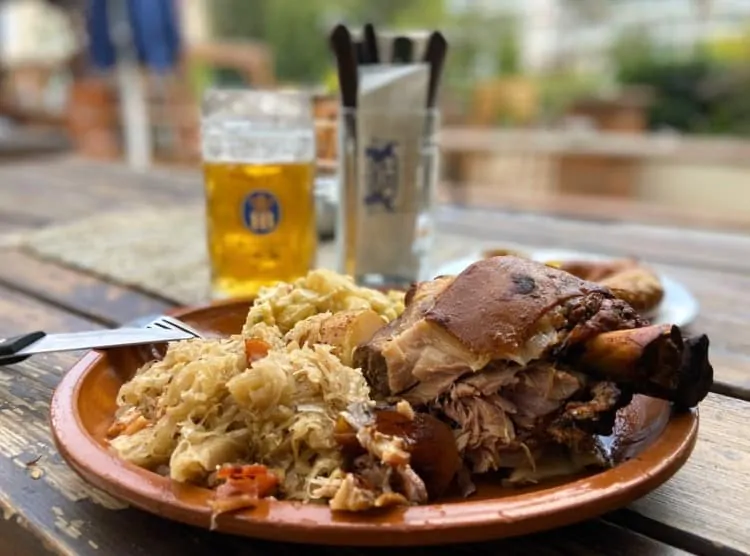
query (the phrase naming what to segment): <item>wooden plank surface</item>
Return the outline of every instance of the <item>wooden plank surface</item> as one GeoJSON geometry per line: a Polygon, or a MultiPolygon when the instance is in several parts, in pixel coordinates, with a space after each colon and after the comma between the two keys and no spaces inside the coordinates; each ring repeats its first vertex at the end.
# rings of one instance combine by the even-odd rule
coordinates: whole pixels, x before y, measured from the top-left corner
{"type": "MultiPolygon", "coordinates": [[[[203,194],[201,173],[196,169],[162,168],[143,173],[136,172],[122,164],[101,163],[66,156],[36,161],[24,161],[0,166],[0,225],[16,222],[19,227],[26,228],[70,220],[99,211],[118,211],[160,204],[164,206],[200,198],[203,194]]],[[[444,202],[510,209],[572,217],[600,219],[711,228],[724,228],[748,230],[750,219],[739,216],[708,214],[699,207],[692,211],[662,207],[634,199],[616,200],[592,196],[570,195],[553,195],[522,191],[507,192],[476,184],[444,184],[440,197],[444,202]]]]}
{"type": "MultiPolygon", "coordinates": [[[[712,395],[701,408],[701,434],[693,457],[672,481],[626,509],[582,525],[506,542],[446,548],[452,553],[523,554],[678,554],[680,550],[709,555],[750,554],[750,535],[742,508],[750,508],[750,487],[743,486],[750,463],[750,437],[745,426],[750,415],[750,293],[750,237],[725,234],[711,234],[624,224],[620,222],[590,223],[486,211],[462,211],[450,208],[441,211],[441,224],[483,239],[590,250],[621,255],[636,251],[691,289],[701,302],[703,312],[691,328],[710,334],[718,391],[734,397],[712,395]]],[[[0,503],[7,518],[0,527],[0,555],[10,546],[24,554],[49,547],[59,554],[160,554],[257,553],[384,554],[385,550],[331,549],[259,542],[213,534],[171,523],[133,509],[117,509],[121,504],[85,484],[65,465],[52,445],[47,422],[49,398],[60,376],[75,358],[70,353],[38,356],[11,367],[0,368],[0,503]],[[18,542],[2,544],[9,535],[18,542]]],[[[30,229],[88,213],[148,205],[155,199],[162,203],[180,203],[199,194],[200,182],[195,173],[148,174],[136,180],[128,168],[93,165],[66,159],[48,168],[56,177],[39,181],[39,166],[29,162],[0,169],[0,181],[13,184],[12,194],[26,209],[6,211],[9,188],[0,188],[0,230],[30,229]]],[[[0,252],[0,336],[39,327],[51,332],[116,325],[142,313],[161,312],[168,303],[35,258],[13,249],[0,252]]],[[[436,549],[410,549],[401,553],[432,553],[436,549]]]]}
{"type": "Polygon", "coordinates": [[[75,313],[100,323],[112,326],[149,314],[162,313],[173,305],[169,303],[134,291],[130,289],[107,283],[78,271],[62,267],[46,261],[42,261],[16,250],[0,251],[0,283],[36,298],[64,308],[69,312],[75,313]]]}
{"type": "Polygon", "coordinates": [[[744,274],[750,273],[750,234],[738,234],[703,231],[662,226],[651,226],[607,220],[599,222],[567,219],[524,213],[514,213],[483,209],[468,209],[446,206],[437,211],[440,225],[456,233],[464,234],[487,240],[495,240],[500,247],[505,243],[519,243],[544,248],[560,248],[594,252],[616,256],[637,256],[649,262],[744,274]]]}
{"type": "Polygon", "coordinates": [[[750,483],[747,479],[747,473],[750,468],[750,429],[747,425],[750,414],[750,402],[712,394],[700,405],[700,420],[699,439],[693,454],[687,463],[669,482],[630,506],[628,510],[613,517],[615,522],[628,525],[667,542],[679,542],[681,546],[691,551],[704,554],[750,554],[750,515],[750,483]],[[629,512],[642,518],[636,520],[629,512]]]}
{"type": "MultiPolygon", "coordinates": [[[[17,554],[25,556],[50,552],[63,555],[202,554],[264,554],[272,552],[326,554],[385,554],[385,549],[364,550],[351,548],[331,549],[263,542],[216,534],[170,522],[132,508],[85,483],[61,459],[52,442],[48,424],[48,406],[53,391],[61,375],[76,359],[73,354],[51,354],[31,358],[19,364],[0,368],[0,502],[5,518],[0,529],[1,554],[17,554]]],[[[578,554],[596,556],[609,554],[678,555],[683,551],[599,519],[564,529],[507,541],[450,547],[441,550],[454,554],[528,554],[551,555],[578,554]]],[[[50,330],[94,328],[98,324],[34,299],[0,287],[0,312],[14,317],[0,321],[0,334],[9,334],[32,324],[50,330]]],[[[432,553],[435,549],[387,550],[397,554],[432,553]]]]}
{"type": "MultiPolygon", "coordinates": [[[[483,210],[461,210],[445,206],[439,212],[439,225],[444,228],[475,235],[481,238],[499,242],[518,242],[548,247],[573,247],[617,255],[638,254],[650,262],[655,262],[694,291],[704,309],[694,328],[709,333],[712,339],[712,349],[717,359],[717,391],[748,397],[748,366],[750,362],[750,349],[747,345],[747,320],[741,308],[747,306],[750,236],[686,232],[673,228],[641,226],[610,220],[598,223],[483,210]]],[[[25,206],[30,214],[23,215],[8,209],[0,209],[0,224],[3,230],[24,229],[41,226],[52,220],[69,219],[77,215],[151,204],[155,197],[166,203],[186,202],[200,193],[200,179],[197,172],[180,170],[159,171],[139,174],[122,165],[93,163],[73,158],[61,158],[54,163],[26,162],[0,167],[0,179],[6,186],[0,190],[0,207],[25,206]],[[5,202],[24,194],[20,203],[5,202]]],[[[48,287],[49,299],[54,302],[56,287],[38,264],[2,253],[8,264],[0,264],[0,278],[23,290],[48,287]]],[[[72,311],[101,307],[98,315],[84,313],[95,318],[105,318],[113,310],[131,305],[117,300],[101,306],[84,297],[72,298],[72,311]]],[[[60,277],[51,264],[49,277],[60,277]]],[[[133,312],[137,314],[139,306],[133,305],[133,312]]]]}
{"type": "MultiPolygon", "coordinates": [[[[139,173],[119,165],[94,164],[66,157],[43,161],[29,161],[0,165],[0,207],[14,218],[35,221],[45,224],[70,221],[96,213],[131,210],[148,206],[166,206],[202,196],[202,183],[199,173],[169,172],[139,173]]],[[[0,213],[0,222],[6,220],[0,213]]]]}
{"type": "Polygon", "coordinates": [[[442,203],[485,209],[493,207],[506,210],[533,212],[562,217],[606,220],[622,222],[639,222],[647,224],[680,226],[721,231],[722,230],[746,233],[750,230],[750,207],[736,206],[732,212],[701,207],[675,207],[659,203],[651,203],[632,197],[610,197],[602,195],[589,195],[530,189],[485,183],[445,183],[439,190],[438,197],[442,203]]]}

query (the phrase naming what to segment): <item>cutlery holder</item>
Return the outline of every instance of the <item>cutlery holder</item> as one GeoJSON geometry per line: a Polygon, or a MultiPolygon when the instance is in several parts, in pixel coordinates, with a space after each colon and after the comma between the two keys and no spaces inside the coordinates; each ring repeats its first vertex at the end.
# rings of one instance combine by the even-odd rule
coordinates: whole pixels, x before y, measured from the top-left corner
{"type": "Polygon", "coordinates": [[[373,286],[405,286],[423,277],[425,262],[432,240],[432,214],[439,161],[436,137],[440,118],[437,109],[342,109],[340,126],[339,208],[337,226],[338,270],[354,277],[357,282],[373,286]]]}

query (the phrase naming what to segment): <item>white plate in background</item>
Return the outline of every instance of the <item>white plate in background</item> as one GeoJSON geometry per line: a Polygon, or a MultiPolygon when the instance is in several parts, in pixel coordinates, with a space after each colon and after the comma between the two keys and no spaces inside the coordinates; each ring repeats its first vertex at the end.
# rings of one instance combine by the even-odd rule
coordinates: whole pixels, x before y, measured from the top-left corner
{"type": "MultiPolygon", "coordinates": [[[[678,326],[685,326],[691,323],[697,316],[699,312],[699,304],[697,300],[684,285],[659,271],[658,275],[664,289],[664,298],[650,319],[653,324],[674,324],[678,326]]],[[[554,260],[610,260],[616,257],[559,249],[533,249],[523,251],[524,255],[539,262],[554,260]]],[[[475,255],[453,260],[439,266],[433,276],[458,274],[471,264],[484,257],[480,252],[475,255]]]]}

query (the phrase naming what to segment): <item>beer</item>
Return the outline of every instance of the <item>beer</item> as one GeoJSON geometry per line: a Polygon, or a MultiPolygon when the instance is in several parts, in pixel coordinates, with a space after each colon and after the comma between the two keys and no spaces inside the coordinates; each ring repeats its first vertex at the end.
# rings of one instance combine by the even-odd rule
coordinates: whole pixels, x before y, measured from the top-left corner
{"type": "Polygon", "coordinates": [[[236,89],[208,89],[203,98],[201,131],[206,199],[207,232],[211,269],[212,298],[247,297],[255,295],[262,286],[295,279],[306,274],[314,264],[317,244],[314,185],[315,167],[315,140],[311,98],[309,94],[298,91],[271,91],[236,89]]]}
{"type": "Polygon", "coordinates": [[[294,279],[303,275],[314,265],[317,245],[314,192],[314,164],[310,162],[292,163],[252,163],[206,162],[204,168],[206,195],[209,252],[212,265],[212,289],[215,297],[243,297],[255,294],[261,286],[294,279]]]}

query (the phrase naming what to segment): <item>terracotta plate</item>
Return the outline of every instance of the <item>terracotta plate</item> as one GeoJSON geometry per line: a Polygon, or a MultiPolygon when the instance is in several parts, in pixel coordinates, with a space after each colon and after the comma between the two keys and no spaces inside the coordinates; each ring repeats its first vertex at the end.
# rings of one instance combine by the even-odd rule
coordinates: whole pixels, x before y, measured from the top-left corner
{"type": "MultiPolygon", "coordinates": [[[[685,462],[693,449],[698,427],[698,412],[673,414],[668,403],[645,397],[637,397],[630,406],[621,411],[616,432],[610,440],[620,463],[613,469],[586,476],[524,489],[503,489],[498,482],[487,479],[478,484],[478,493],[468,499],[447,499],[432,505],[395,509],[364,515],[332,513],[325,505],[272,501],[264,502],[257,508],[218,517],[218,531],[274,540],[342,545],[408,545],[474,541],[519,535],[581,521],[623,506],[647,493],[671,477],[685,462]]],[[[166,478],[124,462],[107,450],[105,433],[113,418],[117,390],[148,357],[142,349],[122,348],[104,354],[93,352],[86,355],[65,375],[53,397],[51,412],[51,424],[56,444],[64,458],[84,479],[112,495],[160,516],[202,527],[210,525],[209,490],[175,483],[166,478]]],[[[248,303],[230,302],[174,313],[202,331],[225,334],[240,331],[247,311],[248,303]]]]}

